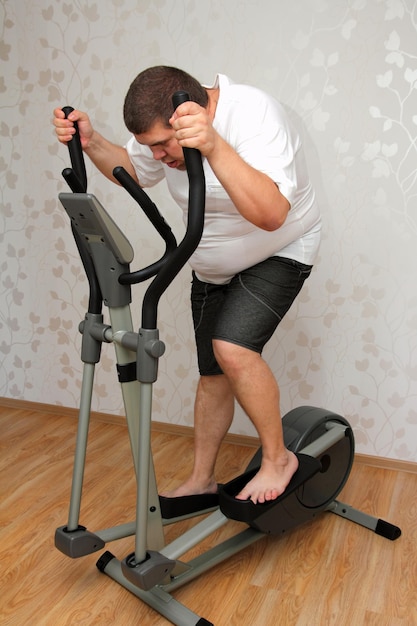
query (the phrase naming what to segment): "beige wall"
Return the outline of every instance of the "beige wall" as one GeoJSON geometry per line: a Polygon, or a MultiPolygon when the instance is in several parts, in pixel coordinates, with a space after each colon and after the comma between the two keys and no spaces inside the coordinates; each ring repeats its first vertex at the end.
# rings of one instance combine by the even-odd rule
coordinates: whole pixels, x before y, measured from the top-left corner
{"type": "MultiPolygon", "coordinates": [[[[88,110],[99,129],[117,143],[127,140],[120,109],[129,83],[142,68],[159,63],[181,66],[206,83],[219,71],[270,91],[282,101],[304,134],[307,152],[324,217],[324,240],[314,273],[265,353],[281,385],[283,412],[303,404],[325,406],[348,417],[354,427],[358,452],[417,462],[417,289],[416,285],[417,185],[417,26],[413,0],[229,0],[105,0],[96,3],[37,0],[2,1],[0,161],[2,204],[1,218],[0,396],[76,407],[79,393],[81,372],[77,327],[86,308],[86,283],[57,193],[65,188],[59,173],[68,163],[67,151],[55,141],[50,123],[53,107],[69,104],[88,110]]],[[[161,337],[167,345],[155,391],[155,420],[191,425],[193,396],[197,375],[188,304],[189,269],[184,270],[162,299],[160,313],[161,337]]],[[[128,234],[137,253],[132,269],[154,260],[161,250],[152,230],[141,219],[134,203],[121,191],[91,171],[89,190],[97,194],[128,234]]],[[[104,346],[102,364],[97,373],[94,407],[98,411],[121,413],[121,399],[115,376],[112,346],[104,346]]],[[[162,185],[151,194],[179,236],[182,232],[181,218],[162,185]]],[[[254,434],[245,417],[238,409],[232,431],[254,434]]],[[[134,322],[139,325],[141,286],[134,294],[134,322]]]]}

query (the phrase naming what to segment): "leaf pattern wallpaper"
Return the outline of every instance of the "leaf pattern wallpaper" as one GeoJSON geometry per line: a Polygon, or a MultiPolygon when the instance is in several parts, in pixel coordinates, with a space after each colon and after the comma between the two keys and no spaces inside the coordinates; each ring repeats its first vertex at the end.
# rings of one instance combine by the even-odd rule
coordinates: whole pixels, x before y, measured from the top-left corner
{"type": "MultiPolygon", "coordinates": [[[[1,0],[0,147],[1,204],[0,397],[72,407],[78,406],[82,371],[78,326],[87,309],[87,282],[57,193],[67,190],[60,171],[70,163],[66,148],[56,141],[51,123],[54,107],[68,105],[88,111],[97,129],[113,142],[124,143],[129,138],[122,119],[123,99],[131,81],[143,68],[158,64],[177,65],[209,84],[218,72],[267,90],[280,100],[303,135],[310,170],[322,209],[324,234],[318,262],[299,297],[264,352],[280,384],[283,413],[300,404],[323,406],[348,417],[354,429],[358,453],[417,462],[417,2],[413,0],[186,0],[1,0]]],[[[159,314],[160,335],[168,348],[160,363],[154,397],[154,420],[191,426],[197,371],[189,307],[190,270],[185,267],[162,299],[159,314]]],[[[88,165],[89,186],[127,234],[136,252],[132,270],[148,264],[161,254],[161,245],[133,201],[88,165]]],[[[94,410],[116,414],[123,413],[112,346],[104,345],[95,380],[94,410]]],[[[162,183],[149,192],[179,238],[183,232],[181,216],[162,183]]],[[[249,435],[255,434],[244,414],[237,407],[232,432],[249,435]]],[[[134,289],[133,318],[139,329],[141,300],[145,286],[134,289]]]]}

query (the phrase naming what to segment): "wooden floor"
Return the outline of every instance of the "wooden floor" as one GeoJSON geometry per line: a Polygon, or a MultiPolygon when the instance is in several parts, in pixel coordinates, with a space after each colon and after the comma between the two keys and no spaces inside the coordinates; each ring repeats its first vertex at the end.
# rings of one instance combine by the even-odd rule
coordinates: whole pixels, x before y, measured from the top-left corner
{"type": "MultiPolygon", "coordinates": [[[[174,593],[175,597],[201,616],[219,626],[415,626],[417,622],[417,474],[373,468],[355,463],[347,485],[339,496],[341,500],[401,527],[403,536],[393,542],[329,513],[281,537],[264,538],[174,593]]],[[[66,524],[76,423],[72,417],[0,407],[1,448],[0,465],[0,558],[1,578],[0,625],[5,626],[141,625],[163,626],[169,623],[94,566],[101,552],[73,561],[54,548],[54,529],[66,524]]],[[[92,420],[81,522],[92,531],[133,520],[135,507],[133,476],[125,426],[92,420]]],[[[167,488],[184,477],[191,462],[192,441],[188,438],[154,432],[153,443],[157,476],[161,488],[167,488]]],[[[253,453],[253,448],[226,444],[222,450],[218,479],[225,481],[241,472],[253,453]]],[[[107,546],[119,559],[135,549],[132,539],[127,538],[107,546]]],[[[231,522],[203,544],[208,545],[241,527],[235,522],[231,522]]],[[[169,526],[169,537],[179,531],[169,526]]]]}

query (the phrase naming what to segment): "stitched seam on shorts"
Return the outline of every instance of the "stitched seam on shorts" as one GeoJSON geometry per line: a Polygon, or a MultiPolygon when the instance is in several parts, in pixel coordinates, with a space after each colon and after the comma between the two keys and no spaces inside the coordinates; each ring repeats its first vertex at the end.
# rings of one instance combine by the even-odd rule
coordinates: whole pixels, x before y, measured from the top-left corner
{"type": "Polygon", "coordinates": [[[200,309],[200,317],[198,322],[195,326],[195,334],[202,322],[204,313],[204,309],[207,301],[208,295],[208,288],[206,284],[204,288],[205,294],[202,305],[200,309]]]}
{"type": "Polygon", "coordinates": [[[268,309],[281,321],[282,317],[277,313],[266,303],[253,293],[244,285],[241,274],[239,276],[239,282],[244,290],[248,293],[256,300],[268,309]]]}

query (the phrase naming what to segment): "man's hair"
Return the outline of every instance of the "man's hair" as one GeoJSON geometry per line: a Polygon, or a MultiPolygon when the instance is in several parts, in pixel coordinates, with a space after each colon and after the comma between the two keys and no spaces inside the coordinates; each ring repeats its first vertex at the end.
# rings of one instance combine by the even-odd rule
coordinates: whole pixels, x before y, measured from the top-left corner
{"type": "Polygon", "coordinates": [[[208,98],[206,90],[197,80],[187,73],[175,67],[163,66],[156,66],[147,69],[140,73],[131,84],[125,99],[123,112],[125,125],[131,133],[138,135],[148,131],[156,122],[160,122],[169,127],[169,120],[173,113],[172,95],[180,89],[188,92],[190,99],[204,107],[208,105],[208,98]]]}

